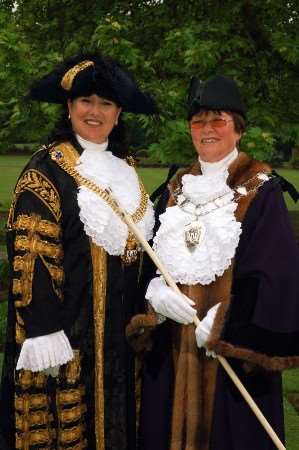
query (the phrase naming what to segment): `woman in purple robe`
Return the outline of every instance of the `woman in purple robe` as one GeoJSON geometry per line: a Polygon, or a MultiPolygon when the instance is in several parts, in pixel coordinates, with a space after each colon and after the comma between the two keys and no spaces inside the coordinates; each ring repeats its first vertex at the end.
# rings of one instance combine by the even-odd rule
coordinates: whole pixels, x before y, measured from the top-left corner
{"type": "Polygon", "coordinates": [[[280,439],[284,442],[284,426],[281,381],[281,370],[299,366],[299,254],[283,197],[279,177],[273,175],[271,167],[267,164],[253,159],[239,150],[241,137],[245,129],[245,109],[238,87],[232,79],[217,75],[203,83],[194,78],[190,85],[188,121],[197,159],[193,165],[179,174],[161,196],[157,208],[157,228],[153,243],[154,249],[186,297],[174,293],[152,265],[146,263],[143,284],[147,287],[144,313],[134,317],[126,332],[139,350],[145,350],[144,357],[139,443],[140,450],[272,450],[276,448],[272,441],[218,362],[215,354],[226,357],[280,439]],[[196,329],[192,323],[195,313],[202,323],[196,329]]]}

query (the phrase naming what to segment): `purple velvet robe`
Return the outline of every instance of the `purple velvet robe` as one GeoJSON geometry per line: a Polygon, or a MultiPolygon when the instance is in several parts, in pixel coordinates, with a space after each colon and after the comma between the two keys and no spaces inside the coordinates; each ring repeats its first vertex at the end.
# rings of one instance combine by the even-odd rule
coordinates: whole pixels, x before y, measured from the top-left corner
{"type": "MultiPolygon", "coordinates": [[[[221,340],[238,347],[249,349],[258,354],[281,358],[283,368],[299,367],[299,252],[280,187],[275,179],[264,184],[251,204],[242,223],[242,233],[235,257],[232,290],[232,300],[225,325],[222,331],[221,340]]],[[[144,367],[139,440],[139,450],[169,450],[170,426],[172,401],[173,369],[171,350],[171,325],[169,320],[155,329],[153,350],[147,354],[144,367]]],[[[275,450],[275,446],[221,366],[218,367],[209,450],[275,450]]],[[[227,358],[231,365],[282,441],[284,441],[284,425],[281,380],[281,372],[255,366],[250,372],[244,370],[243,360],[235,358],[227,358]]],[[[160,201],[158,213],[162,213],[169,195],[165,192],[160,201]]],[[[153,275],[154,271],[147,268],[146,273],[153,275]]]]}

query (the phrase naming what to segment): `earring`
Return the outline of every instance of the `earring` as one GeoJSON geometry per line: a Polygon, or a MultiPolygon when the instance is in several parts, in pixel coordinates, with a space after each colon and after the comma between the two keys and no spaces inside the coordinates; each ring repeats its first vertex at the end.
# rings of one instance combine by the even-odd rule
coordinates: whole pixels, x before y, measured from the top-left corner
{"type": "Polygon", "coordinates": [[[70,119],[71,115],[70,117],[70,112],[68,115],[68,119],[70,119]]]}
{"type": "Polygon", "coordinates": [[[115,121],[115,126],[119,125],[118,124],[118,120],[115,121]]]}

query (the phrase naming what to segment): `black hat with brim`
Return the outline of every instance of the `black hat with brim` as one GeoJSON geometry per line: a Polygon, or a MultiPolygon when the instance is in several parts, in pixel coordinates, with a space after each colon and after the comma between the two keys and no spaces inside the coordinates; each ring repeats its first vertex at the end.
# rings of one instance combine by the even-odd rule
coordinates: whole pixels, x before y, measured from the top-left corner
{"type": "Polygon", "coordinates": [[[246,119],[246,110],[240,92],[236,83],[230,78],[220,75],[216,75],[208,80],[204,83],[195,77],[191,79],[188,96],[188,121],[195,114],[202,110],[221,111],[227,111],[239,113],[246,119]]]}
{"type": "Polygon", "coordinates": [[[153,99],[149,94],[140,90],[131,75],[113,59],[97,54],[89,54],[85,53],[69,59],[63,63],[49,74],[37,81],[31,86],[28,97],[34,100],[44,102],[62,104],[66,104],[67,100],[82,96],[88,96],[94,94],[115,102],[125,112],[140,114],[153,114],[157,113],[157,108],[153,99]]]}

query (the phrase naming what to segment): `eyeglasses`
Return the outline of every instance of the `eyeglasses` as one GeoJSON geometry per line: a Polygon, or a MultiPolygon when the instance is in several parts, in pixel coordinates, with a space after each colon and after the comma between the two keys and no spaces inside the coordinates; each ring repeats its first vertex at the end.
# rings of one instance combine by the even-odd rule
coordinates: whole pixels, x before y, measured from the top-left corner
{"type": "Polygon", "coordinates": [[[197,130],[202,129],[206,124],[210,124],[212,128],[216,128],[216,129],[225,127],[229,121],[230,122],[234,120],[233,119],[213,118],[214,119],[207,120],[197,119],[199,120],[194,120],[194,121],[190,123],[190,127],[197,130]]]}

